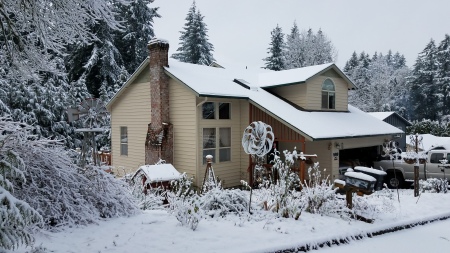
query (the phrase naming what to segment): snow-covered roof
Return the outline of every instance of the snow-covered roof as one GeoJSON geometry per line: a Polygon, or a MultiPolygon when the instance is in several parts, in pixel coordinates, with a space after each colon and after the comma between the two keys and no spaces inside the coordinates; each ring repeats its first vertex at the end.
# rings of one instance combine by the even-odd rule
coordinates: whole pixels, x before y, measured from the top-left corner
{"type": "Polygon", "coordinates": [[[275,96],[258,86],[258,74],[251,71],[234,71],[227,69],[216,68],[192,64],[184,63],[169,59],[169,67],[165,68],[167,73],[174,78],[178,80],[192,90],[198,96],[225,97],[232,98],[247,99],[256,106],[306,137],[311,140],[347,138],[386,135],[404,133],[401,130],[375,118],[349,104],[349,112],[317,112],[303,111],[299,110],[290,104],[275,96]],[[252,88],[248,89],[233,81],[237,79],[245,80],[252,88]]]}
{"type": "Polygon", "coordinates": [[[390,116],[394,114],[399,118],[406,123],[406,125],[410,126],[411,124],[410,122],[395,112],[370,112],[367,114],[369,114],[374,117],[379,119],[380,120],[384,120],[390,116]]]}
{"type": "Polygon", "coordinates": [[[148,183],[168,181],[175,180],[179,179],[180,175],[180,173],[176,170],[172,164],[159,164],[157,165],[146,165],[139,167],[139,168],[133,176],[134,179],[134,177],[142,172],[145,174],[148,183]]]}
{"type": "Polygon", "coordinates": [[[265,88],[289,85],[297,83],[304,83],[309,79],[332,68],[338,72],[347,82],[349,85],[349,89],[356,88],[352,82],[348,78],[348,77],[337,68],[335,64],[331,63],[316,65],[307,67],[278,71],[274,71],[258,74],[258,85],[265,88]]]}

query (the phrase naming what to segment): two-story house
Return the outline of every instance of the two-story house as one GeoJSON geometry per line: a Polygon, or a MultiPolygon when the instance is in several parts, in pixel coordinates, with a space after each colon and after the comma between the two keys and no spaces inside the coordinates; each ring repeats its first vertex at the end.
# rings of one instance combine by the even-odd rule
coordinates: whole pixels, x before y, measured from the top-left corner
{"type": "Polygon", "coordinates": [[[155,163],[161,158],[174,165],[176,169],[194,177],[196,185],[201,185],[205,168],[205,155],[210,154],[214,156],[214,173],[223,180],[226,187],[239,185],[241,180],[249,180],[251,159],[244,151],[241,142],[244,129],[253,121],[262,121],[272,126],[278,150],[296,149],[308,154],[317,154],[321,168],[326,168],[331,180],[338,177],[339,157],[339,150],[378,146],[395,134],[403,133],[401,130],[369,115],[348,104],[348,90],[357,88],[334,63],[282,71],[257,73],[245,70],[237,71],[225,68],[197,65],[179,62],[168,58],[169,42],[154,38],[149,44],[149,56],[106,106],[111,113],[112,141],[112,165],[116,167],[122,166],[130,171],[134,171],[141,165],[155,163]]]}

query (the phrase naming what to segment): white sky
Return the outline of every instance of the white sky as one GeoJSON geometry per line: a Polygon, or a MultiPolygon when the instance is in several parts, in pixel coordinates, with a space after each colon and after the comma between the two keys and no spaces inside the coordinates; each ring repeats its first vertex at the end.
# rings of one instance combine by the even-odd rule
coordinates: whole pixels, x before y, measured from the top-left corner
{"type": "MultiPolygon", "coordinates": [[[[450,0],[374,0],[370,1],[352,0],[271,0],[196,0],[197,7],[205,17],[204,20],[209,29],[209,40],[215,46],[214,56],[219,63],[225,66],[257,68],[264,66],[263,58],[267,57],[267,50],[270,40],[270,32],[278,23],[282,28],[284,33],[289,33],[295,19],[301,31],[311,28],[316,32],[320,27],[331,40],[338,51],[337,65],[342,68],[354,50],[358,53],[364,50],[371,55],[376,51],[385,53],[390,49],[398,51],[406,56],[408,66],[412,66],[419,54],[432,37],[437,43],[444,39],[445,33],[450,33],[450,16],[447,12],[450,8],[450,0]]],[[[162,17],[155,20],[154,26],[156,36],[170,41],[170,54],[174,53],[178,47],[180,32],[185,22],[185,17],[193,1],[187,0],[156,0],[151,6],[160,7],[159,13],[162,17]]]]}

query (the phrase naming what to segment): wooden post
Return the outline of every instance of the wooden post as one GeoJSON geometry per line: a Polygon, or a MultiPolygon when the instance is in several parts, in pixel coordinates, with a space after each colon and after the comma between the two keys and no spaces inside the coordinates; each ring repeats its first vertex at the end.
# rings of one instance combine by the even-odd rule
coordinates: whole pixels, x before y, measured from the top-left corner
{"type": "Polygon", "coordinates": [[[350,209],[352,209],[353,206],[352,201],[353,190],[350,188],[349,187],[346,191],[346,197],[347,207],[350,209]]]}
{"type": "Polygon", "coordinates": [[[211,168],[212,161],[213,157],[212,155],[207,155],[206,157],[206,161],[207,167],[206,165],[205,173],[202,185],[200,192],[201,194],[203,193],[203,189],[205,184],[207,180],[207,176],[209,176],[209,171],[211,168]]]}
{"type": "Polygon", "coordinates": [[[417,197],[419,196],[419,166],[418,149],[418,136],[416,133],[415,138],[416,136],[415,143],[415,148],[416,158],[414,168],[414,196],[417,197]]]}
{"type": "MultiPolygon", "coordinates": [[[[305,161],[301,162],[300,167],[300,179],[302,183],[306,183],[304,182],[305,180],[305,162],[303,162],[305,161]]],[[[304,153],[302,154],[306,154],[306,151],[305,138],[306,137],[302,136],[302,150],[300,150],[304,153]]]]}

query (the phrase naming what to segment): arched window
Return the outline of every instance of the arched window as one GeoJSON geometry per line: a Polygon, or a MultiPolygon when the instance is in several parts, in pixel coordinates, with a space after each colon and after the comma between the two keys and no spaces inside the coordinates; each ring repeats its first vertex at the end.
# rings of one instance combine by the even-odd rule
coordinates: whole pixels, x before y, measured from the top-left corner
{"type": "Polygon", "coordinates": [[[332,80],[331,79],[327,79],[323,82],[322,89],[322,108],[325,109],[335,109],[335,86],[332,80]]]}

